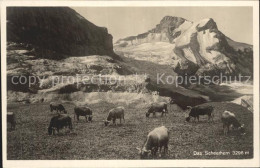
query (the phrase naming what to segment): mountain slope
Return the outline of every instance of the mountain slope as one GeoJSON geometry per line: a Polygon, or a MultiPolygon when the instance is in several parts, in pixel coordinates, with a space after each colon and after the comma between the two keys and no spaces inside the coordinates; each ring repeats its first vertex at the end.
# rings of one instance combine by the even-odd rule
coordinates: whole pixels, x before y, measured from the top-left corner
{"type": "Polygon", "coordinates": [[[37,56],[52,59],[58,59],[70,56],[102,55],[109,55],[113,56],[114,54],[113,50],[112,37],[104,27],[99,27],[88,21],[86,19],[70,8],[66,7],[7,7],[7,41],[10,42],[23,43],[32,45],[36,52],[37,56]]]}
{"type": "Polygon", "coordinates": [[[252,46],[245,44],[236,42],[225,36],[222,32],[218,30],[217,25],[212,18],[202,20],[194,23],[185,19],[177,17],[166,16],[161,21],[154,29],[140,35],[128,37],[128,38],[118,40],[114,45],[115,51],[119,52],[121,51],[128,54],[130,56],[139,59],[140,54],[142,58],[146,56],[148,61],[149,60],[156,63],[161,62],[156,60],[156,56],[162,57],[167,60],[168,64],[172,66],[175,72],[181,75],[187,74],[190,75],[219,75],[220,73],[233,76],[238,74],[247,75],[253,75],[253,55],[252,46]],[[173,45],[167,49],[163,48],[154,55],[152,52],[155,46],[160,43],[165,43],[165,45],[173,45]],[[143,49],[142,53],[135,50],[141,46],[142,44],[147,52],[145,54],[143,49]],[[150,58],[155,57],[155,60],[150,58]],[[154,45],[147,45],[152,44],[154,45]]]}

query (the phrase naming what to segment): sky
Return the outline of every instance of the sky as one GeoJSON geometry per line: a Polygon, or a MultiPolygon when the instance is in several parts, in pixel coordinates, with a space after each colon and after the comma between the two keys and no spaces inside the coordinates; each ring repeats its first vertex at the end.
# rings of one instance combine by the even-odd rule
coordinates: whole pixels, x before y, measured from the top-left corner
{"type": "Polygon", "coordinates": [[[118,39],[136,35],[146,32],[156,26],[164,16],[173,16],[182,17],[186,19],[195,22],[207,18],[212,18],[217,23],[218,29],[222,32],[227,36],[236,41],[251,44],[253,43],[253,11],[252,7],[74,7],[72,8],[88,20],[98,26],[103,27],[107,27],[108,31],[113,37],[113,42],[116,42],[118,39]]]}

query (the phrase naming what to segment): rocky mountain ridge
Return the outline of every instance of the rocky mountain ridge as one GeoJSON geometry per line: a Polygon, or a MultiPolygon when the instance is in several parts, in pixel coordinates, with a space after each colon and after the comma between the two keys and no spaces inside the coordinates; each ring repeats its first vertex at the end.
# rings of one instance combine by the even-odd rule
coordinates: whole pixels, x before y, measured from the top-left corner
{"type": "MultiPolygon", "coordinates": [[[[141,45],[148,43],[154,43],[163,42],[173,44],[173,46],[165,57],[171,57],[172,66],[175,72],[181,75],[187,74],[190,75],[219,75],[220,73],[233,76],[239,74],[252,76],[253,72],[253,49],[252,45],[236,42],[227,37],[219,30],[215,21],[211,18],[202,20],[197,22],[192,22],[182,18],[169,16],[165,16],[155,28],[137,36],[133,36],[118,40],[115,44],[116,51],[123,51],[130,47],[133,51],[141,45]]],[[[145,49],[150,52],[153,48],[149,49],[145,49]]],[[[149,52],[147,55],[151,55],[149,52]]]]}
{"type": "Polygon", "coordinates": [[[59,59],[71,56],[103,55],[115,56],[113,50],[112,37],[106,28],[97,26],[87,20],[72,9],[67,7],[7,7],[7,41],[9,42],[22,43],[26,45],[31,45],[38,57],[52,59],[59,59]]]}

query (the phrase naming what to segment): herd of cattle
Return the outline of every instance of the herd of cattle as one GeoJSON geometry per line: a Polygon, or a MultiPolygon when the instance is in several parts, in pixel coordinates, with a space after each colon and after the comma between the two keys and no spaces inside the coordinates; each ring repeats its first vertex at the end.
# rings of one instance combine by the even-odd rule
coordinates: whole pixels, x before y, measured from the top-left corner
{"type": "MultiPolygon", "coordinates": [[[[143,159],[150,157],[154,158],[159,149],[159,156],[161,156],[161,152],[162,146],[164,149],[163,154],[168,154],[169,130],[164,126],[160,127],[156,128],[149,133],[142,148],[136,148],[139,150],[140,158],[143,159]]],[[[67,115],[67,112],[62,104],[50,103],[50,108],[51,112],[55,109],[58,115],[51,118],[48,130],[49,135],[55,134],[55,129],[58,133],[59,130],[66,127],[67,128],[72,129],[72,121],[71,117],[67,115]],[[61,114],[62,111],[65,114],[61,114]]],[[[224,136],[229,132],[230,127],[235,128],[240,133],[244,135],[245,134],[244,125],[245,124],[241,125],[232,112],[228,111],[224,111],[221,116],[221,120],[223,123],[224,136]]],[[[214,109],[211,105],[205,106],[199,106],[191,107],[189,106],[187,107],[190,112],[188,117],[185,118],[188,123],[193,116],[194,121],[199,120],[199,116],[204,115],[208,115],[208,121],[213,120],[213,113],[214,109]]],[[[116,120],[119,119],[121,124],[122,118],[125,122],[124,114],[126,109],[122,106],[114,108],[109,111],[107,117],[104,121],[105,126],[109,125],[111,121],[116,125],[116,120]]],[[[159,102],[155,103],[152,103],[144,116],[149,117],[151,113],[155,116],[156,112],[161,113],[161,116],[168,114],[167,103],[163,102],[159,102]]],[[[76,106],[74,109],[74,121],[76,116],[78,122],[80,116],[84,116],[87,122],[92,122],[93,115],[93,111],[89,107],[81,106],[76,106]]],[[[7,112],[7,120],[11,125],[11,129],[15,129],[16,121],[14,112],[7,112]]]]}

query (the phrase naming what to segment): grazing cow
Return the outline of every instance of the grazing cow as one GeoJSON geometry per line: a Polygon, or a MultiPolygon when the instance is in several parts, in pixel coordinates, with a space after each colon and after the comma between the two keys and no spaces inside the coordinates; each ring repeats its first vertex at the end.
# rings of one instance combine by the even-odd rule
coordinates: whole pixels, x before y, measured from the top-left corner
{"type": "Polygon", "coordinates": [[[75,121],[75,116],[77,116],[77,121],[79,121],[79,116],[85,116],[87,123],[88,121],[91,122],[92,120],[92,111],[89,107],[85,107],[81,106],[82,107],[75,107],[74,110],[74,119],[75,121]]]}
{"type": "Polygon", "coordinates": [[[50,108],[51,112],[54,110],[56,110],[56,112],[62,112],[63,111],[66,115],[67,112],[62,104],[59,104],[51,102],[50,104],[50,108]]]}
{"type": "Polygon", "coordinates": [[[156,128],[148,134],[148,135],[142,148],[143,149],[138,148],[141,160],[142,159],[146,159],[148,158],[150,153],[151,153],[153,158],[156,157],[156,153],[157,153],[159,147],[159,157],[161,154],[161,150],[163,146],[164,148],[164,153],[165,155],[168,151],[169,133],[168,129],[164,126],[162,126],[157,128],[156,128]]]}
{"type": "Polygon", "coordinates": [[[9,122],[11,125],[11,129],[13,129],[14,131],[16,123],[15,117],[15,114],[12,112],[7,112],[7,124],[9,122]]]}
{"type": "Polygon", "coordinates": [[[161,115],[162,117],[164,113],[166,116],[166,113],[168,113],[167,107],[167,103],[163,102],[154,102],[156,103],[152,103],[148,110],[147,114],[146,112],[146,117],[149,117],[151,112],[152,114],[153,112],[153,115],[154,117],[156,112],[160,112],[163,114],[161,115]]]}
{"type": "Polygon", "coordinates": [[[124,111],[125,111],[124,107],[120,106],[121,107],[117,107],[110,110],[108,114],[107,118],[108,119],[104,120],[105,127],[106,126],[111,122],[112,119],[114,125],[115,123],[116,125],[116,119],[120,119],[120,125],[121,123],[121,119],[123,119],[125,123],[124,115],[124,111]]]}
{"type": "Polygon", "coordinates": [[[188,109],[190,109],[189,117],[186,118],[186,121],[189,122],[192,116],[193,117],[194,117],[195,120],[197,118],[198,122],[199,120],[199,116],[202,115],[208,115],[208,120],[212,119],[213,121],[212,114],[212,113],[214,109],[213,107],[209,105],[210,106],[196,106],[194,107],[188,106],[188,109]]]}
{"type": "Polygon", "coordinates": [[[71,117],[70,117],[67,115],[63,114],[59,114],[59,115],[52,117],[49,125],[48,130],[49,135],[54,134],[55,134],[55,130],[56,128],[58,133],[60,132],[58,131],[64,127],[69,127],[69,129],[72,129],[72,121],[71,117]]]}
{"type": "Polygon", "coordinates": [[[238,130],[239,130],[242,135],[246,134],[245,133],[244,124],[241,125],[236,118],[234,113],[233,113],[229,111],[224,111],[221,117],[221,119],[223,123],[224,136],[225,134],[226,136],[229,131],[229,129],[231,125],[238,130]]]}

